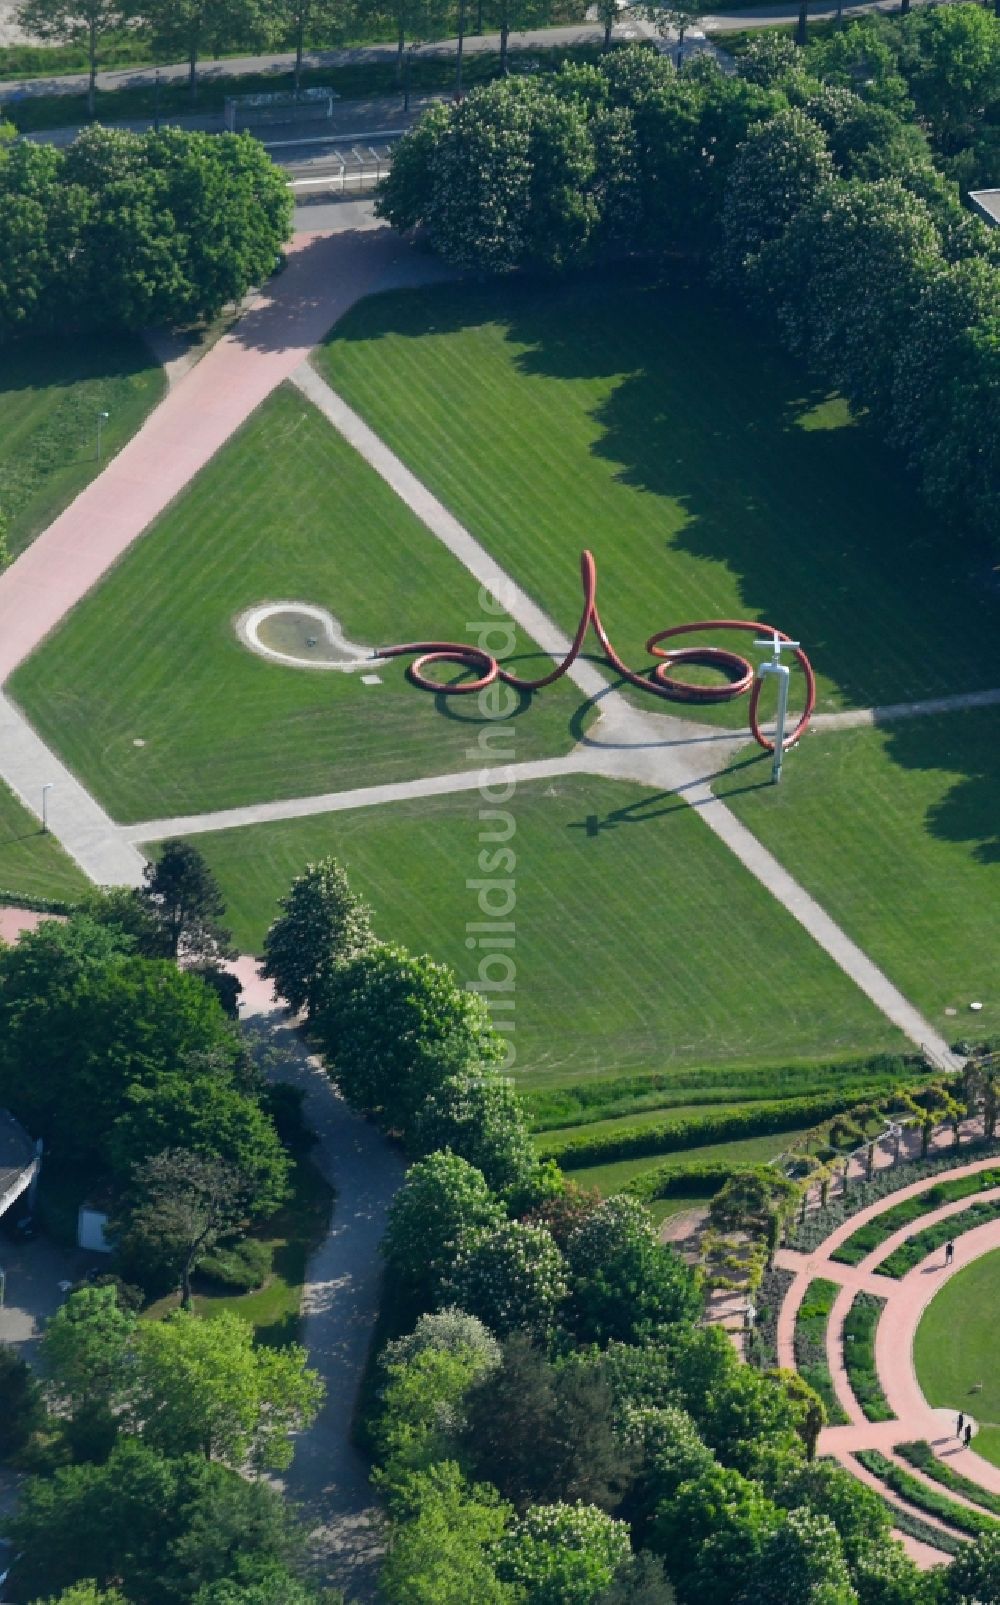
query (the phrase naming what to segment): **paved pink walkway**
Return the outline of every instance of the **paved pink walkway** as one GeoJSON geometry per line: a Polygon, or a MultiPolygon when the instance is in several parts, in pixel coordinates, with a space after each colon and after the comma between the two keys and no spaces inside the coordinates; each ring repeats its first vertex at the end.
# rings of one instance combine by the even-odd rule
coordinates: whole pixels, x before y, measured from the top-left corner
{"type": "Polygon", "coordinates": [[[288,268],[265,288],[239,322],[166,396],[133,439],[36,541],[0,577],[0,685],[178,494],[271,391],[292,373],[344,312],[373,289],[433,276],[433,268],[386,229],[327,235],[297,235],[290,248],[288,268]]]}
{"type": "MultiPolygon", "coordinates": [[[[929,1488],[942,1492],[938,1484],[894,1453],[898,1444],[913,1441],[926,1441],[952,1469],[994,1494],[1000,1494],[1000,1469],[960,1444],[955,1431],[956,1410],[933,1409],[922,1394],[913,1365],[913,1339],[922,1314],[947,1279],[985,1253],[1000,1248],[1000,1221],[989,1222],[956,1236],[953,1263],[945,1268],[943,1248],[935,1251],[900,1280],[878,1275],[876,1266],[911,1234],[939,1221],[964,1213],[976,1200],[997,1199],[1000,1189],[995,1188],[943,1205],[891,1235],[856,1267],[841,1265],[829,1257],[855,1230],[902,1202],[948,1180],[998,1167],[996,1156],[956,1165],[904,1187],[849,1217],[811,1254],[781,1249],[776,1256],[777,1267],[796,1273],[779,1313],[777,1343],[779,1365],[794,1369],[794,1328],[797,1313],[810,1282],[818,1276],[842,1284],[826,1328],[827,1359],[835,1392],[849,1419],[849,1425],[824,1428],[818,1452],[834,1456],[859,1479],[933,1527],[948,1531],[945,1525],[893,1495],[854,1459],[855,1451],[876,1448],[929,1488]],[[843,1361],[843,1322],[858,1290],[876,1292],[887,1301],[875,1334],[875,1366],[894,1421],[868,1423],[851,1389],[843,1361]]],[[[911,1556],[923,1567],[942,1562],[944,1555],[905,1535],[899,1535],[911,1556]]],[[[955,1502],[977,1508],[971,1501],[946,1491],[955,1502]]]]}
{"type": "Polygon", "coordinates": [[[12,944],[16,942],[23,932],[32,931],[43,921],[56,916],[16,907],[0,906],[0,941],[12,944]]]}

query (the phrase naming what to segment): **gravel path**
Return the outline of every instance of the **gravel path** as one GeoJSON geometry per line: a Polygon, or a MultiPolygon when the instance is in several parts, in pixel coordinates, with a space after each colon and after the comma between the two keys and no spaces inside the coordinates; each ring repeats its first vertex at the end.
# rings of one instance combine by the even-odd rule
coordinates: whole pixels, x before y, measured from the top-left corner
{"type": "Polygon", "coordinates": [[[260,981],[255,960],[243,958],[234,966],[245,988],[241,1014],[247,1028],[265,1048],[272,1046],[282,1055],[278,1077],[300,1087],[305,1092],[304,1115],[318,1139],[311,1157],[337,1195],[328,1235],[308,1263],[303,1296],[303,1342],[326,1384],[327,1397],[315,1425],[297,1439],[294,1462],[282,1481],[283,1490],[298,1504],[312,1531],[312,1550],[326,1582],[359,1601],[374,1597],[375,1578],[383,1550],[381,1515],[370,1486],[368,1464],[350,1442],[357,1395],[380,1305],[383,1269],[379,1251],[389,1207],[405,1171],[402,1158],[373,1127],[349,1109],[285,1012],[276,1005],[270,983],[260,981]]]}

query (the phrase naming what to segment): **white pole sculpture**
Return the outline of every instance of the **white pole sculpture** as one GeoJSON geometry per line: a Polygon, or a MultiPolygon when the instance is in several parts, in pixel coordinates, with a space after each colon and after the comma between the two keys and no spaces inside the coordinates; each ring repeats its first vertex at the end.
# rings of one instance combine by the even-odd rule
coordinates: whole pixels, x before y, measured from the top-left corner
{"type": "Polygon", "coordinates": [[[758,672],[760,677],[777,676],[777,707],[772,774],[772,783],[778,783],[781,778],[784,745],[790,671],[788,666],[781,661],[781,653],[784,649],[795,650],[800,646],[800,642],[785,640],[775,633],[773,638],[756,640],[755,645],[762,648],[770,648],[773,654],[771,660],[762,663],[758,672]]]}

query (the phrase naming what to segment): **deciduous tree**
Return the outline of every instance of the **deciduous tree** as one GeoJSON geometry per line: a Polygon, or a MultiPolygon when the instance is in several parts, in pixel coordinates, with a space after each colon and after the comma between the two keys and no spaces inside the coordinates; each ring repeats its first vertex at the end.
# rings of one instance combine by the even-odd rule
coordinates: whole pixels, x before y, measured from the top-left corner
{"type": "Polygon", "coordinates": [[[425,956],[416,956],[399,947],[377,944],[364,954],[337,968],[329,979],[316,1023],[334,1077],[351,1106],[372,1112],[381,1126],[407,1131],[428,1096],[453,1072],[471,1063],[500,1063],[504,1050],[482,998],[461,988],[452,970],[425,956]]]}
{"type": "Polygon", "coordinates": [[[191,1307],[192,1278],[200,1263],[218,1243],[233,1239],[244,1229],[253,1194],[253,1183],[243,1172],[220,1158],[174,1147],[153,1155],[136,1168],[131,1188],[135,1203],[128,1213],[125,1233],[128,1240],[125,1252],[133,1261],[140,1250],[166,1268],[180,1289],[183,1307],[191,1307]]]}
{"type": "Polygon", "coordinates": [[[88,83],[88,114],[92,119],[95,114],[95,87],[101,48],[105,40],[125,26],[130,11],[123,0],[23,0],[17,11],[18,25],[28,34],[63,44],[82,45],[87,50],[89,78],[88,83]]]}
{"type": "Polygon", "coordinates": [[[282,912],[272,923],[265,937],[263,974],[275,982],[277,990],[294,1013],[305,1009],[310,1018],[315,1012],[327,981],[335,966],[358,958],[374,945],[370,908],[351,891],[345,871],[335,858],[329,857],[311,864],[294,880],[287,896],[279,901],[282,912]]]}
{"type": "Polygon", "coordinates": [[[307,1368],[305,1351],[294,1344],[282,1349],[255,1348],[251,1325],[227,1311],[203,1322],[186,1310],[179,1310],[162,1322],[142,1323],[134,1342],[134,1388],[130,1410],[145,1442],[170,1457],[196,1453],[234,1468],[281,1469],[291,1463],[292,1449],[289,1434],[307,1427],[315,1417],[325,1390],[317,1374],[307,1368]]]}

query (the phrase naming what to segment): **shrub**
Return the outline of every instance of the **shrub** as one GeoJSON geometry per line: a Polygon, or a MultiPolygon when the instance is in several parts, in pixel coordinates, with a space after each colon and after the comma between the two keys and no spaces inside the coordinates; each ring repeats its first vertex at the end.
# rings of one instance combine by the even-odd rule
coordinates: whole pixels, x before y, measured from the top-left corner
{"type": "Polygon", "coordinates": [[[199,1279],[237,1293],[255,1290],[263,1285],[271,1271],[272,1250],[264,1243],[253,1238],[230,1246],[219,1246],[199,1264],[199,1279]]]}

